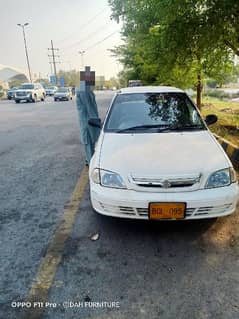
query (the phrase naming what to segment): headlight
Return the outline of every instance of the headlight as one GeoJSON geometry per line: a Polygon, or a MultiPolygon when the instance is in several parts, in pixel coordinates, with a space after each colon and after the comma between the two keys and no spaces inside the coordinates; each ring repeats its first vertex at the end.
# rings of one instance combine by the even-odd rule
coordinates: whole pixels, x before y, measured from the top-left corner
{"type": "Polygon", "coordinates": [[[94,183],[99,184],[100,184],[100,170],[97,168],[96,168],[92,171],[91,176],[91,178],[94,183]]]}
{"type": "Polygon", "coordinates": [[[94,183],[99,184],[100,184],[105,187],[114,188],[118,188],[125,189],[126,187],[122,178],[120,175],[114,172],[103,170],[96,168],[92,171],[91,176],[91,178],[94,183]]]}
{"type": "Polygon", "coordinates": [[[100,175],[101,185],[106,187],[115,188],[121,188],[125,189],[126,187],[122,178],[119,174],[109,171],[104,170],[100,170],[100,175]]]}
{"type": "Polygon", "coordinates": [[[229,168],[231,180],[231,183],[237,182],[237,174],[235,170],[231,167],[232,168],[229,168]]]}
{"type": "Polygon", "coordinates": [[[210,175],[207,181],[205,188],[215,188],[220,187],[227,186],[236,181],[236,177],[233,169],[232,168],[228,168],[226,169],[225,169],[217,171],[210,175]]]}

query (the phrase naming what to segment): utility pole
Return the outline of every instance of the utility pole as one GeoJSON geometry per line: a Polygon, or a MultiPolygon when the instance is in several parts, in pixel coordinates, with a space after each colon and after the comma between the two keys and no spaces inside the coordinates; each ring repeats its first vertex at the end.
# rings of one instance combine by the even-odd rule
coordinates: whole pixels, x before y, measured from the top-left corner
{"type": "Polygon", "coordinates": [[[84,69],[84,57],[85,51],[83,50],[78,52],[81,56],[81,67],[83,71],[84,69]]]}
{"type": "Polygon", "coordinates": [[[52,63],[53,62],[49,61],[51,73],[49,74],[52,75],[53,74],[52,63]]]}
{"type": "Polygon", "coordinates": [[[59,48],[54,48],[52,39],[51,41],[51,48],[48,48],[49,52],[50,50],[52,54],[51,55],[47,55],[51,58],[52,58],[52,61],[50,61],[50,65],[51,63],[53,64],[55,79],[56,83],[55,83],[57,86],[57,76],[56,63],[61,63],[59,62],[60,61],[56,62],[56,57],[59,57],[59,55],[57,55],[56,56],[55,51],[59,51],[59,48]]]}
{"type": "Polygon", "coordinates": [[[23,32],[23,36],[25,49],[26,56],[28,69],[30,82],[32,83],[32,79],[31,74],[30,66],[28,53],[26,40],[25,31],[25,26],[29,25],[29,23],[26,23],[22,24],[16,24],[21,27],[22,27],[23,32]]]}

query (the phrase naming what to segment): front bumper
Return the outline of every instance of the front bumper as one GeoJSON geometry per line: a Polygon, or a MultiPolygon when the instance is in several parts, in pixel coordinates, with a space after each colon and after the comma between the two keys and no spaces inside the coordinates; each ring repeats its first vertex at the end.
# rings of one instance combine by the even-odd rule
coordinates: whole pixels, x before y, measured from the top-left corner
{"type": "Polygon", "coordinates": [[[20,94],[22,95],[15,94],[14,99],[20,101],[25,101],[23,100],[27,101],[31,101],[32,99],[32,95],[31,93],[29,94],[20,94]]]}
{"type": "Polygon", "coordinates": [[[132,190],[114,189],[103,187],[90,181],[90,188],[91,202],[94,210],[101,214],[114,217],[138,219],[148,219],[148,207],[150,202],[186,202],[187,204],[186,215],[185,220],[211,218],[225,216],[231,214],[236,210],[236,206],[239,199],[239,188],[238,183],[234,183],[226,187],[211,189],[204,189],[190,192],[170,193],[157,193],[141,192],[132,190]]]}
{"type": "Polygon", "coordinates": [[[20,101],[18,102],[25,101],[31,102],[32,101],[32,97],[28,97],[30,96],[27,97],[15,98],[15,101],[20,101]]]}
{"type": "Polygon", "coordinates": [[[65,96],[55,96],[54,98],[55,100],[64,101],[68,101],[69,99],[69,97],[65,96]]]}

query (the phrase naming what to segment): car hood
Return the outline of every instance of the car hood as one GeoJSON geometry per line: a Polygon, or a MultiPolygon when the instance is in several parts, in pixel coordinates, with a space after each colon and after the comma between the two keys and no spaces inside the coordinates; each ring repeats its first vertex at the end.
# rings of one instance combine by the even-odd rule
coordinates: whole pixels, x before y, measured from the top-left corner
{"type": "Polygon", "coordinates": [[[156,174],[159,175],[175,175],[179,176],[183,174],[191,174],[215,171],[230,166],[230,161],[220,146],[208,130],[203,131],[191,132],[150,133],[144,134],[139,133],[133,134],[105,133],[101,147],[99,164],[101,168],[114,171],[124,175],[133,174],[144,176],[156,174]]]}
{"type": "Polygon", "coordinates": [[[66,92],[58,92],[54,94],[57,96],[65,96],[69,94],[66,92]]]}
{"type": "Polygon", "coordinates": [[[32,92],[35,90],[33,89],[19,89],[14,92],[32,92]]]}

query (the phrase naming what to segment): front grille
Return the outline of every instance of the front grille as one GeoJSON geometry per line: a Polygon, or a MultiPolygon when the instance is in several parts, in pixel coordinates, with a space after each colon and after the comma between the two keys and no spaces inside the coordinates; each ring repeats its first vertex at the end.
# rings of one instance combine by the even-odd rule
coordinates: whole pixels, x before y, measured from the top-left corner
{"type": "Polygon", "coordinates": [[[228,210],[232,205],[231,203],[229,204],[228,204],[217,206],[211,206],[195,208],[191,208],[189,213],[187,209],[186,215],[189,216],[200,216],[207,215],[222,214],[228,210]]]}
{"type": "Polygon", "coordinates": [[[26,96],[28,94],[25,92],[16,92],[16,95],[19,96],[26,96]]]}
{"type": "Polygon", "coordinates": [[[197,183],[199,183],[201,176],[199,173],[198,175],[177,177],[176,178],[168,177],[157,178],[153,177],[139,177],[131,176],[131,179],[132,183],[138,185],[136,186],[145,187],[147,188],[150,187],[156,188],[154,187],[161,188],[173,188],[186,187],[190,187],[197,183]]]}
{"type": "MultiPolygon", "coordinates": [[[[117,214],[122,215],[129,216],[136,216],[144,218],[148,216],[148,208],[126,207],[128,206],[116,206],[105,204],[100,202],[100,205],[104,211],[117,215],[117,214]]],[[[226,204],[218,206],[209,206],[193,208],[187,208],[186,211],[186,217],[206,216],[218,214],[222,214],[232,207],[232,203],[228,204],[226,204]]]]}
{"type": "Polygon", "coordinates": [[[119,206],[105,205],[107,204],[100,203],[101,206],[106,212],[118,214],[131,215],[135,216],[135,208],[131,207],[119,206]]]}
{"type": "Polygon", "coordinates": [[[170,183],[170,186],[166,187],[165,187],[162,182],[161,186],[160,184],[147,183],[149,184],[137,184],[138,186],[145,187],[151,187],[155,188],[153,187],[166,188],[170,188],[174,187],[172,188],[183,187],[190,187],[194,185],[196,183],[186,183],[182,182],[180,183],[170,183]]]}

